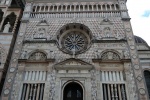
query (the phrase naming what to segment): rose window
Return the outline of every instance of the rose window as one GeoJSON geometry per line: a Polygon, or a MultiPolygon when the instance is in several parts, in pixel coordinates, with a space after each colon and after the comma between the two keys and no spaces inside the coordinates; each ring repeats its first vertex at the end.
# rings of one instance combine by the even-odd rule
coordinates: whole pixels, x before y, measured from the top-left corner
{"type": "Polygon", "coordinates": [[[72,52],[73,54],[73,52],[77,53],[81,51],[85,48],[86,48],[86,45],[84,44],[87,44],[87,39],[86,38],[82,33],[78,32],[73,32],[66,34],[64,37],[64,41],[62,41],[63,46],[67,51],[71,53],[72,52]]]}
{"type": "Polygon", "coordinates": [[[91,41],[91,35],[89,34],[89,30],[88,30],[82,26],[80,23],[79,26],[76,24],[70,24],[70,25],[65,27],[65,29],[62,29],[60,32],[60,36],[58,36],[59,46],[60,49],[66,53],[72,54],[76,54],[75,55],[83,52],[89,48],[87,47],[91,46],[89,45],[91,41]]]}

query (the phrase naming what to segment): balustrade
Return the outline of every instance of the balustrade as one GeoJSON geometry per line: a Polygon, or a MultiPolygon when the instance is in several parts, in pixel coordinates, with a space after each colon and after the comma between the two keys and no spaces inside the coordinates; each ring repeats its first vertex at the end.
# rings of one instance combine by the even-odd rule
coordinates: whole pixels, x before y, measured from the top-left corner
{"type": "Polygon", "coordinates": [[[119,11],[115,11],[113,12],[109,11],[107,12],[81,12],[83,13],[79,12],[63,12],[65,13],[61,12],[57,12],[59,13],[54,12],[52,13],[42,12],[38,12],[34,13],[34,12],[30,14],[30,18],[44,18],[42,17],[47,18],[89,18],[93,17],[91,18],[96,17],[120,17],[121,16],[119,11]]]}

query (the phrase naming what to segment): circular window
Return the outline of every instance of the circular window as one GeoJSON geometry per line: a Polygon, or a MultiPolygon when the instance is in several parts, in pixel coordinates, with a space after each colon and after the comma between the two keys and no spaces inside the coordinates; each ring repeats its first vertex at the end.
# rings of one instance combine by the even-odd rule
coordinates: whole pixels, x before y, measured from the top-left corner
{"type": "Polygon", "coordinates": [[[91,41],[91,35],[88,34],[90,34],[88,29],[83,27],[80,23],[79,25],[77,24],[71,24],[71,25],[64,27],[66,28],[61,29],[60,33],[58,37],[59,44],[59,48],[66,53],[73,54],[75,55],[83,52],[89,48],[87,47],[91,46],[89,45],[91,41]]]}
{"type": "Polygon", "coordinates": [[[76,31],[71,31],[73,32],[68,33],[63,37],[63,41],[61,41],[62,47],[63,48],[67,50],[67,52],[72,53],[72,54],[75,53],[76,54],[84,50],[85,48],[86,50],[86,44],[88,44],[88,42],[86,36],[84,35],[80,32],[76,31]]]}

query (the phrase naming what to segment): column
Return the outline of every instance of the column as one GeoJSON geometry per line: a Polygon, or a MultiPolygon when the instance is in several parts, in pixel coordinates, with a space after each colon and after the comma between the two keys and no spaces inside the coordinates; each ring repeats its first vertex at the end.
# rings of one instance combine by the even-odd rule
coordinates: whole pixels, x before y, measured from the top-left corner
{"type": "Polygon", "coordinates": [[[32,74],[32,80],[35,80],[35,71],[33,71],[32,74]]]}
{"type": "Polygon", "coordinates": [[[41,88],[40,95],[40,100],[42,100],[42,99],[43,95],[42,97],[44,89],[44,84],[41,84],[41,88]]]}
{"type": "Polygon", "coordinates": [[[92,11],[94,11],[94,5],[92,3],[92,11]]]}
{"type": "Polygon", "coordinates": [[[102,81],[105,81],[104,71],[100,72],[102,73],[102,81]]]}
{"type": "Polygon", "coordinates": [[[48,13],[50,10],[50,6],[48,6],[48,13]]]}
{"type": "Polygon", "coordinates": [[[108,71],[105,71],[106,79],[106,81],[109,81],[108,75],[108,71]]]}
{"type": "Polygon", "coordinates": [[[39,100],[39,96],[40,92],[39,94],[40,90],[40,84],[37,84],[37,91],[36,96],[36,100],[39,100]]]}
{"type": "Polygon", "coordinates": [[[35,80],[38,81],[39,79],[39,71],[36,72],[36,76],[35,80]]]}
{"type": "Polygon", "coordinates": [[[98,5],[96,5],[96,8],[98,12],[98,5]]]}
{"type": "Polygon", "coordinates": [[[25,79],[23,80],[27,80],[28,78],[28,71],[26,71],[25,74],[25,79]]]}
{"type": "Polygon", "coordinates": [[[109,73],[109,77],[110,81],[114,80],[112,78],[112,74],[110,70],[109,73]]]}
{"type": "Polygon", "coordinates": [[[35,12],[37,12],[37,6],[35,6],[35,12]]]}
{"type": "Polygon", "coordinates": [[[107,10],[107,5],[105,3],[105,9],[107,12],[108,8],[107,10]]]}
{"type": "Polygon", "coordinates": [[[41,6],[40,4],[39,12],[41,12],[41,6]]]}
{"type": "Polygon", "coordinates": [[[22,99],[20,100],[24,100],[25,98],[26,89],[28,85],[26,84],[24,84],[23,87],[22,99]]]}
{"type": "Polygon", "coordinates": [[[47,11],[45,10],[46,6],[42,6],[44,7],[44,12],[47,11]]]}
{"type": "Polygon", "coordinates": [[[116,11],[116,4],[114,4],[114,8],[116,11]]]}
{"type": "Polygon", "coordinates": [[[120,73],[120,75],[121,81],[125,81],[123,79],[123,75],[121,70],[120,73]]]}
{"type": "Polygon", "coordinates": [[[115,71],[113,71],[113,81],[116,81],[116,78],[115,71]]]}
{"type": "Polygon", "coordinates": [[[27,84],[27,90],[25,100],[28,100],[30,87],[30,84],[27,84]]]}

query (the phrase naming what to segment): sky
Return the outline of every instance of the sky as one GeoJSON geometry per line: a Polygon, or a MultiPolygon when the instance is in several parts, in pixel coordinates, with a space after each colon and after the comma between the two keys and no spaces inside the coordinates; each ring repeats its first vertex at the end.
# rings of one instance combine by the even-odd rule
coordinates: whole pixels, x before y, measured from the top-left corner
{"type": "Polygon", "coordinates": [[[131,16],[131,22],[134,35],[140,36],[142,38],[147,42],[150,47],[150,0],[127,0],[127,6],[129,13],[130,18],[131,16]]]}

